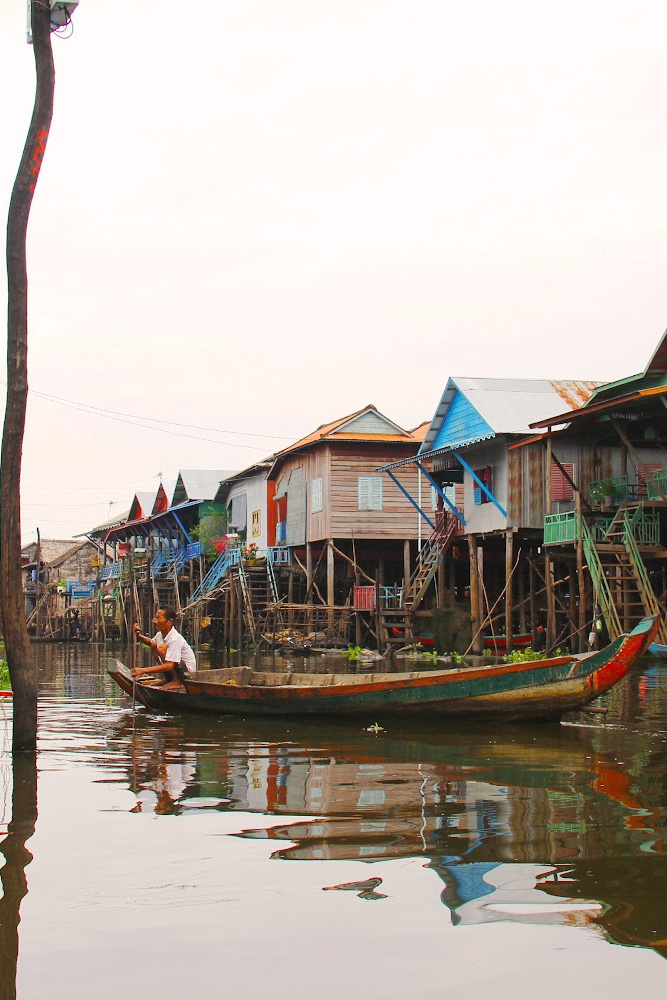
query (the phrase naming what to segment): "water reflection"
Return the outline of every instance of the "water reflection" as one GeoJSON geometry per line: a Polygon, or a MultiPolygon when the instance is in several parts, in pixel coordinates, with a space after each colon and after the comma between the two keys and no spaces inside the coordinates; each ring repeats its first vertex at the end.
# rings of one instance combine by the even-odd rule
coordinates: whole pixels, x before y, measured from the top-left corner
{"type": "Polygon", "coordinates": [[[14,754],[13,764],[12,818],[8,825],[8,832],[0,844],[0,851],[4,856],[5,862],[0,872],[2,895],[0,902],[0,998],[7,1000],[16,996],[16,978],[19,944],[20,905],[28,890],[25,869],[32,859],[32,855],[26,847],[26,843],[34,833],[37,816],[37,771],[35,754],[14,754]]]}
{"type": "MultiPolygon", "coordinates": [[[[441,899],[455,925],[486,923],[493,920],[603,927],[611,941],[645,945],[666,955],[667,919],[658,886],[665,875],[665,789],[653,779],[664,772],[664,742],[643,751],[641,775],[634,774],[611,752],[597,746],[598,730],[587,727],[505,727],[491,738],[482,728],[444,735],[435,728],[396,739],[332,727],[294,725],[287,736],[282,723],[229,720],[224,740],[217,745],[221,723],[198,719],[149,719],[142,714],[117,728],[116,739],[131,743],[132,761],[125,774],[136,797],[134,810],[176,815],[195,808],[290,817],[287,822],[237,831],[240,837],[273,841],[275,859],[304,861],[349,860],[370,862],[419,857],[442,879],[441,899]]],[[[386,899],[381,878],[321,888],[356,891],[362,899],[386,899]]]]}

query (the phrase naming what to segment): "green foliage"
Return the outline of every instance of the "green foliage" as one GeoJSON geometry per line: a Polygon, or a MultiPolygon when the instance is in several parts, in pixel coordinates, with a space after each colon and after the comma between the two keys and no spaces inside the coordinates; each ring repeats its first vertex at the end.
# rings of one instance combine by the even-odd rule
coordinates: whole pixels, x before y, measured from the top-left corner
{"type": "Polygon", "coordinates": [[[0,660],[0,690],[11,690],[11,684],[8,665],[5,660],[0,660]]]}
{"type": "Polygon", "coordinates": [[[464,662],[464,656],[460,653],[456,651],[452,651],[450,655],[452,662],[456,664],[460,664],[464,662]]]}
{"type": "MultiPolygon", "coordinates": [[[[504,662],[511,663],[518,663],[541,660],[546,658],[546,654],[542,651],[534,651],[530,647],[523,650],[518,650],[507,655],[503,658],[504,662]]],[[[559,646],[551,655],[555,657],[565,655],[559,646]]]]}
{"type": "Polygon", "coordinates": [[[351,646],[342,654],[351,662],[358,661],[363,653],[363,647],[357,646],[351,646]]]}
{"type": "Polygon", "coordinates": [[[227,532],[227,513],[216,513],[204,515],[199,524],[190,531],[191,538],[201,541],[202,553],[207,561],[213,561],[218,558],[219,552],[215,545],[227,532]]]}
{"type": "Polygon", "coordinates": [[[417,649],[408,654],[410,658],[436,663],[438,659],[438,655],[437,651],[426,650],[422,648],[417,649]]]}

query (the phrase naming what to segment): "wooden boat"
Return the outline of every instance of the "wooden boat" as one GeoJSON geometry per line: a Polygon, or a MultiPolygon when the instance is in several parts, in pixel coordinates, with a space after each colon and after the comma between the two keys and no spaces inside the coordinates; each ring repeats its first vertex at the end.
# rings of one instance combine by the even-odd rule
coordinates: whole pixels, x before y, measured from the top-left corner
{"type": "MultiPolygon", "coordinates": [[[[484,636],[484,648],[499,653],[507,653],[507,637],[504,635],[484,636]]],[[[512,635],[512,645],[513,649],[522,649],[530,646],[533,640],[533,633],[527,634],[512,635]]]]}
{"type": "MultiPolygon", "coordinates": [[[[168,691],[138,680],[133,687],[138,701],[151,710],[311,718],[328,716],[381,722],[387,718],[496,718],[504,720],[558,718],[562,713],[581,708],[620,681],[649,647],[659,627],[658,616],[642,620],[631,633],[620,637],[602,651],[527,662],[464,667],[440,671],[418,671],[399,673],[321,674],[261,672],[245,666],[198,672],[186,678],[185,689],[168,691]]],[[[125,692],[132,695],[133,683],[130,670],[118,660],[109,660],[108,672],[125,692]]]]}
{"type": "Polygon", "coordinates": [[[667,659],[667,645],[659,643],[654,642],[650,644],[648,652],[652,655],[660,659],[667,659]]]}
{"type": "Polygon", "coordinates": [[[5,698],[9,698],[13,697],[13,692],[10,690],[0,690],[0,698],[4,697],[5,698]]]}

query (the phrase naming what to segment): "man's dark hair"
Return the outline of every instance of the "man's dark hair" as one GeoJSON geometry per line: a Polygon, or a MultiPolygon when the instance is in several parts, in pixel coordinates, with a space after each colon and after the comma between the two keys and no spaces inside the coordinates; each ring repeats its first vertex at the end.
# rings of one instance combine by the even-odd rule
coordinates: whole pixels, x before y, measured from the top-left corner
{"type": "Polygon", "coordinates": [[[167,620],[174,621],[176,618],[176,612],[174,608],[170,607],[166,607],[162,609],[167,620]]]}

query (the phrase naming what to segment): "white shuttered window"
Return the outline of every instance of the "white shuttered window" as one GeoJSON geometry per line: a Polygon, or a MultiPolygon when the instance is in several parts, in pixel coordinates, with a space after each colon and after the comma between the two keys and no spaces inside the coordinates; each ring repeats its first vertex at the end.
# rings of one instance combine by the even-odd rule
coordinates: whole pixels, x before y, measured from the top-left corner
{"type": "Polygon", "coordinates": [[[359,476],[358,479],[358,510],[382,510],[383,506],[382,477],[359,476]]]}
{"type": "Polygon", "coordinates": [[[323,506],[322,477],[319,477],[311,479],[311,513],[322,512],[323,506]]]}

